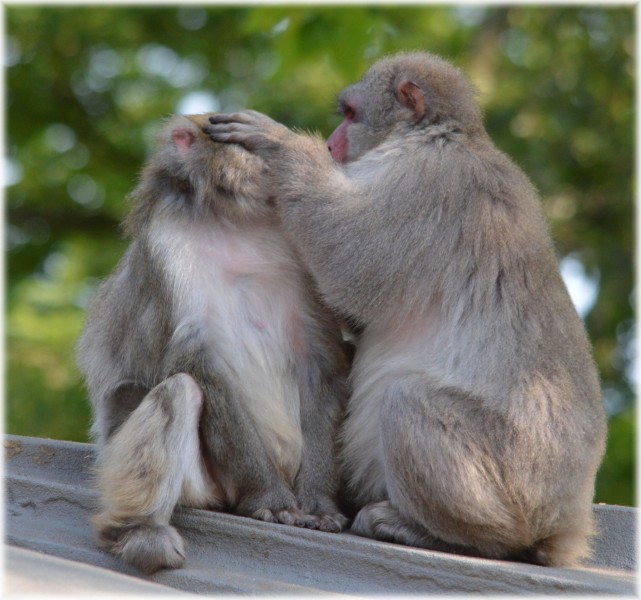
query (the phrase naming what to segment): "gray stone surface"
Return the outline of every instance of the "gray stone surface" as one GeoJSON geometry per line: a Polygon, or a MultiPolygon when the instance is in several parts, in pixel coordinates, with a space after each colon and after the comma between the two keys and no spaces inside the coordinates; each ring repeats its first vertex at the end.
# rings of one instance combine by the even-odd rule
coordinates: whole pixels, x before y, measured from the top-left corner
{"type": "Polygon", "coordinates": [[[168,587],[106,569],[21,548],[10,546],[5,549],[5,577],[4,586],[5,592],[12,593],[46,595],[55,594],[93,596],[99,594],[151,594],[155,596],[176,595],[187,595],[168,587]]]}
{"type": "Polygon", "coordinates": [[[596,505],[594,512],[598,534],[593,542],[593,548],[594,558],[587,563],[633,571],[637,566],[636,554],[637,548],[637,511],[627,507],[603,505],[596,505]]]}
{"type": "MultiPolygon", "coordinates": [[[[189,543],[186,567],[145,576],[96,547],[88,521],[96,506],[96,493],[91,489],[92,445],[5,435],[6,475],[7,544],[67,560],[41,568],[63,588],[65,579],[59,577],[68,567],[71,594],[78,574],[82,586],[92,583],[85,570],[97,567],[94,591],[103,591],[110,586],[131,585],[129,593],[136,593],[135,585],[154,584],[188,592],[211,594],[340,594],[344,595],[453,593],[634,594],[636,590],[636,566],[635,543],[636,511],[628,508],[595,506],[595,511],[600,528],[593,559],[588,567],[570,570],[470,558],[373,541],[345,533],[336,535],[259,522],[231,515],[191,509],[177,510],[173,522],[189,543]]],[[[26,591],[29,570],[41,570],[33,555],[8,551],[8,569],[16,569],[17,576],[9,575],[9,584],[15,586],[14,592],[26,591]]]]}

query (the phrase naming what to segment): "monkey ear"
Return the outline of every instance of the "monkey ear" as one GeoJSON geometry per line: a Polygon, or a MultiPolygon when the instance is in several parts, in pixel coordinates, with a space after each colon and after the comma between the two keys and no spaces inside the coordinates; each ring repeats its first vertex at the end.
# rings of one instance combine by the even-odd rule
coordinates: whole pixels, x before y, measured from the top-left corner
{"type": "Polygon", "coordinates": [[[177,148],[180,152],[185,152],[189,149],[196,139],[196,135],[191,131],[183,127],[178,127],[173,130],[171,135],[174,143],[177,148]]]}
{"type": "Polygon", "coordinates": [[[425,98],[423,92],[419,86],[410,80],[403,80],[398,85],[396,89],[396,96],[400,103],[413,111],[415,116],[415,121],[418,122],[425,116],[425,98]]]}

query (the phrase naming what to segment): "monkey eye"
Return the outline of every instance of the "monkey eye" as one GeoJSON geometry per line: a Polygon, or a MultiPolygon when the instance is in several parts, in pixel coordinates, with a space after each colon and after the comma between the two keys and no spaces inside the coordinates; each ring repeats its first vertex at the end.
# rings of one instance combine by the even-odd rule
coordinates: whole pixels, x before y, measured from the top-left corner
{"type": "Polygon", "coordinates": [[[356,119],[356,112],[355,108],[351,105],[347,103],[345,103],[342,107],[342,113],[346,120],[351,121],[355,121],[356,119]]]}

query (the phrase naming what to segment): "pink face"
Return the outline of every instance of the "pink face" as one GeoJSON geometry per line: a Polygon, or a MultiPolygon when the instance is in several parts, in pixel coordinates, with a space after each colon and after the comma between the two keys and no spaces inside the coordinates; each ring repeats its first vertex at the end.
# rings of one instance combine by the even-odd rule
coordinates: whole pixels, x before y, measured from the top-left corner
{"type": "Polygon", "coordinates": [[[350,124],[356,121],[356,110],[349,104],[345,104],[342,109],[344,120],[336,129],[327,140],[327,145],[330,152],[335,161],[342,163],[347,162],[348,146],[347,130],[350,124]]]}

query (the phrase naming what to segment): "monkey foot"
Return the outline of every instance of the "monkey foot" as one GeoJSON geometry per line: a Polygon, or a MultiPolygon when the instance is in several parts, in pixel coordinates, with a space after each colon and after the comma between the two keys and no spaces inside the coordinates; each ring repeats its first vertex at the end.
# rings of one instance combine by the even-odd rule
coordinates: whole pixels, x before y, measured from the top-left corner
{"type": "Polygon", "coordinates": [[[351,528],[351,533],[384,541],[411,546],[428,548],[433,547],[436,539],[429,535],[417,525],[406,520],[388,500],[367,505],[358,512],[351,528]]]}
{"type": "Polygon", "coordinates": [[[321,521],[320,525],[318,529],[325,532],[334,533],[340,533],[345,527],[349,521],[349,519],[340,513],[336,513],[331,515],[324,515],[321,517],[321,521]]]}
{"type": "Polygon", "coordinates": [[[273,510],[265,508],[261,508],[254,512],[251,516],[255,519],[267,522],[284,524],[303,528],[316,529],[321,529],[321,518],[314,515],[307,514],[296,508],[291,508],[283,510],[273,510]]]}
{"type": "Polygon", "coordinates": [[[339,533],[347,526],[349,519],[342,514],[338,509],[333,499],[328,495],[321,492],[301,490],[298,495],[299,504],[303,511],[313,515],[317,515],[318,525],[313,529],[331,533],[339,533]]]}

